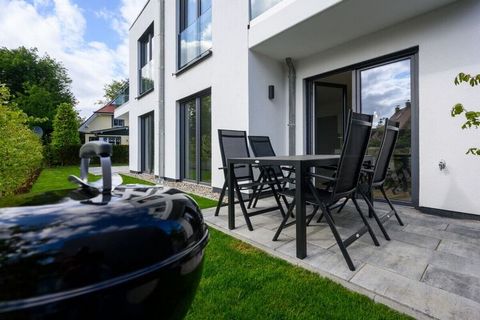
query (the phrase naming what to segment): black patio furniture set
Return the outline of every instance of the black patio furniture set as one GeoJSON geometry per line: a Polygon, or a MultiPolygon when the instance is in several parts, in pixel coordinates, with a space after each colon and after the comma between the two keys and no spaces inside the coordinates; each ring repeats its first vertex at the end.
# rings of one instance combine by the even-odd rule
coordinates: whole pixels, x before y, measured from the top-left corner
{"type": "Polygon", "coordinates": [[[234,130],[218,130],[221,153],[225,180],[215,214],[218,215],[226,193],[228,197],[228,229],[235,229],[235,203],[239,204],[249,230],[254,230],[250,217],[277,209],[283,218],[272,240],[276,241],[285,227],[296,224],[296,256],[301,259],[306,257],[307,238],[305,230],[319,212],[318,224],[324,217],[350,270],[356,270],[347,248],[367,232],[376,246],[380,245],[367,217],[358,204],[358,199],[364,199],[369,209],[368,216],[375,221],[387,241],[391,239],[384,225],[388,219],[395,216],[399,224],[403,225],[401,218],[385,192],[384,184],[399,132],[399,123],[387,120],[380,148],[376,156],[366,155],[373,125],[373,116],[349,111],[344,142],[340,155],[310,155],[276,156],[269,137],[265,136],[247,136],[254,156],[250,156],[246,132],[234,130]],[[347,201],[352,201],[362,223],[357,231],[344,239],[340,236],[332,210],[342,211],[347,201]],[[392,210],[380,218],[373,204],[373,189],[379,189],[392,210]],[[273,196],[276,206],[269,208],[256,209],[259,198],[264,196],[273,196]],[[311,205],[313,209],[307,217],[306,213],[306,205],[311,205]],[[259,173],[254,176],[254,169],[259,173]],[[241,193],[250,190],[249,194],[241,193]]]}

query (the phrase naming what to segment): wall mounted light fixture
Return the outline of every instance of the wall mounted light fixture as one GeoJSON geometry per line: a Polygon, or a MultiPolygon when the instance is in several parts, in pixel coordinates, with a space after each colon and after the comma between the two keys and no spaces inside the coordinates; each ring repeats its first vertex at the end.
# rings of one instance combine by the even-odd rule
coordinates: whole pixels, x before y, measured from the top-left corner
{"type": "Polygon", "coordinates": [[[274,85],[269,85],[268,88],[268,97],[270,100],[274,99],[274,85]]]}

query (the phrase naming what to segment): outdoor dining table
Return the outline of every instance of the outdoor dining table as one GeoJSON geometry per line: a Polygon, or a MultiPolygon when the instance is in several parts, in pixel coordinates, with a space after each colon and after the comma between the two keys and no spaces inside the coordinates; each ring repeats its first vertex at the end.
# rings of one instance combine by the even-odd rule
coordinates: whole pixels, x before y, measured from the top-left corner
{"type": "MultiPolygon", "coordinates": [[[[234,166],[240,164],[252,164],[260,166],[288,166],[293,167],[297,183],[295,188],[296,224],[296,254],[297,258],[302,259],[307,256],[306,221],[306,208],[305,195],[307,188],[304,177],[306,173],[311,167],[318,166],[328,166],[337,165],[340,158],[340,155],[295,155],[293,156],[250,157],[236,158],[229,158],[227,161],[228,169],[227,173],[228,185],[228,227],[230,230],[235,229],[235,215],[234,192],[234,182],[232,178],[234,171],[234,166]]],[[[369,160],[370,156],[366,156],[365,160],[369,160]]]]}

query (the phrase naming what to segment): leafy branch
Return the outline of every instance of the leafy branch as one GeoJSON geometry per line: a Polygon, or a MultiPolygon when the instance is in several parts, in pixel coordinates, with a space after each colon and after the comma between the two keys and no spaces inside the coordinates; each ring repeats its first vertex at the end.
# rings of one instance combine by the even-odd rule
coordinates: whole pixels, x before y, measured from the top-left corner
{"type": "MultiPolygon", "coordinates": [[[[463,104],[458,103],[453,106],[451,112],[451,116],[454,117],[464,114],[466,121],[462,124],[461,129],[469,129],[473,127],[478,129],[480,125],[480,112],[476,111],[469,111],[464,108],[463,104]]],[[[467,74],[463,73],[459,73],[454,81],[455,85],[459,85],[463,83],[467,83],[474,87],[480,84],[480,74],[474,75],[467,74]]],[[[467,150],[466,154],[480,155],[480,148],[472,147],[467,150]]]]}

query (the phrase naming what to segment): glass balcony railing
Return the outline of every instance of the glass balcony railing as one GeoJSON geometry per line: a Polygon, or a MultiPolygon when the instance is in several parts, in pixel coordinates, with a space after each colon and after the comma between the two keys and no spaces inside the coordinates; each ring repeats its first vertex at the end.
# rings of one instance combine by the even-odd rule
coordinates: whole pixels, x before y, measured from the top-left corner
{"type": "Polygon", "coordinates": [[[117,96],[114,100],[113,102],[116,106],[120,106],[129,101],[129,87],[128,82],[125,87],[122,89],[120,91],[117,96]]]}
{"type": "Polygon", "coordinates": [[[250,18],[251,20],[255,18],[271,8],[279,3],[284,0],[250,0],[250,18]]]}
{"type": "Polygon", "coordinates": [[[152,89],[153,89],[154,84],[153,71],[154,70],[153,65],[153,60],[150,60],[146,65],[141,68],[140,75],[140,94],[144,93],[152,89]]]}
{"type": "Polygon", "coordinates": [[[189,26],[179,34],[178,38],[179,44],[179,68],[181,68],[208,50],[212,47],[211,25],[212,17],[211,8],[209,8],[189,26]]]}

